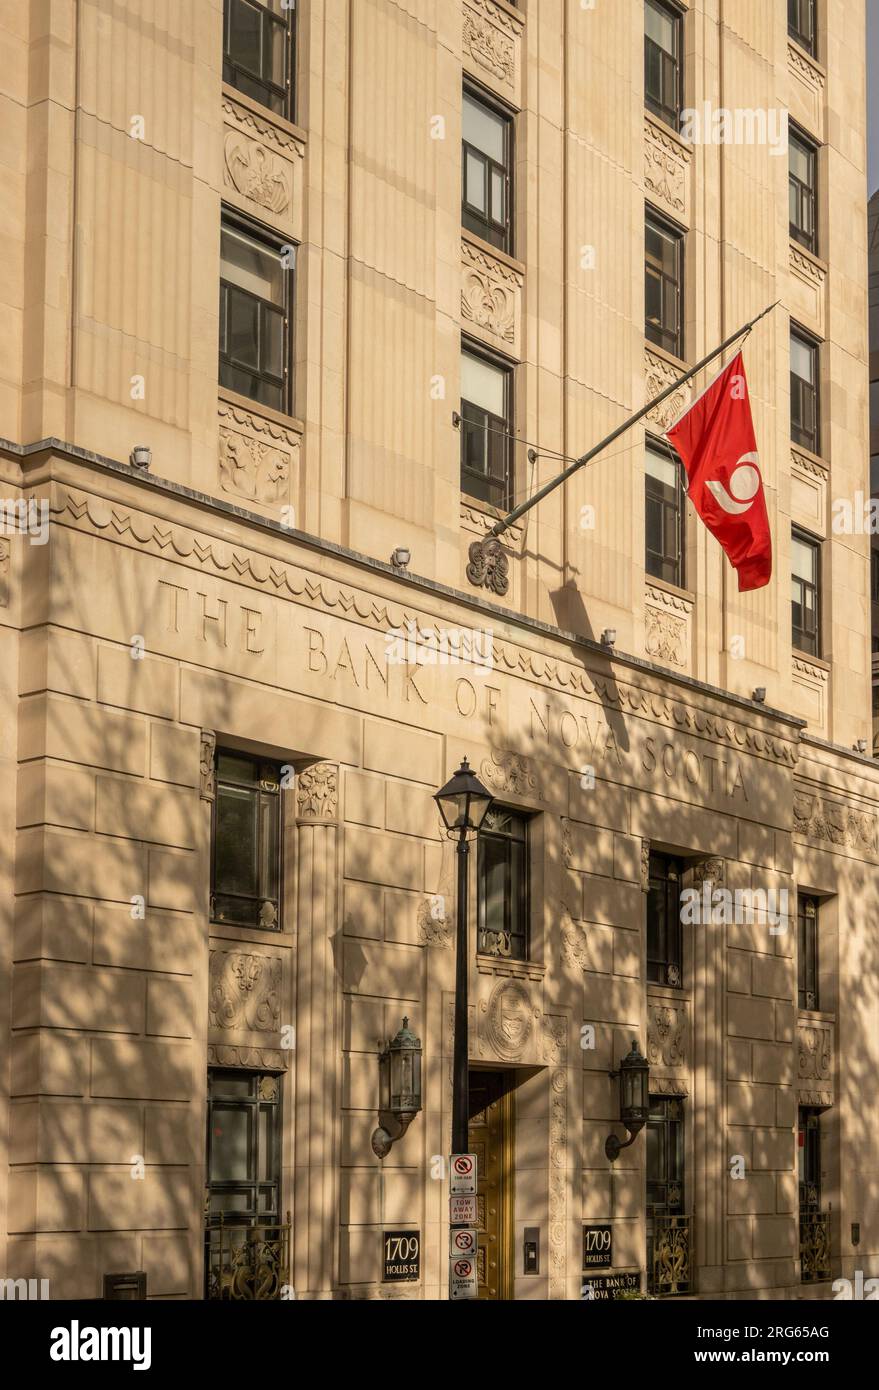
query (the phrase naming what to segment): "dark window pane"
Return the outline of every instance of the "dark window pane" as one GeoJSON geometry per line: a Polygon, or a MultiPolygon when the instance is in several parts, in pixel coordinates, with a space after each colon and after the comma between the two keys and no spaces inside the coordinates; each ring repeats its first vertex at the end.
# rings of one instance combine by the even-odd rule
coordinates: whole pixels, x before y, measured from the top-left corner
{"type": "Polygon", "coordinates": [[[227,0],[230,12],[229,35],[229,49],[236,63],[247,69],[253,74],[259,74],[261,70],[261,18],[259,9],[243,0],[227,0]]]}
{"type": "Polygon", "coordinates": [[[225,893],[256,894],[257,888],[255,804],[252,795],[245,791],[228,787],[220,787],[217,793],[216,858],[217,865],[216,884],[218,890],[225,893]]]}

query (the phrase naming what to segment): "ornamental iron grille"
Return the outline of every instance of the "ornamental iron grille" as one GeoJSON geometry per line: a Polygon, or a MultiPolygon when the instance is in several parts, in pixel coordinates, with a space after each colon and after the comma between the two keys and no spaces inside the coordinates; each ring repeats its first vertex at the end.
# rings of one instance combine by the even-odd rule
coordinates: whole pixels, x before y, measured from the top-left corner
{"type": "Polygon", "coordinates": [[[528,960],[529,879],[528,864],[528,817],[502,807],[493,807],[488,812],[479,831],[477,861],[477,952],[481,954],[517,960],[528,960]]]}
{"type": "Polygon", "coordinates": [[[820,1110],[801,1106],[799,1113],[798,1139],[799,1203],[799,1225],[801,1272],[801,1282],[807,1283],[823,1281],[830,1279],[830,1214],[821,1211],[821,1137],[820,1110]]]}
{"type": "Polygon", "coordinates": [[[217,750],[217,790],[213,808],[211,920],[270,930],[280,930],[281,840],[280,832],[281,798],[280,769],[275,765],[242,754],[217,750]]]}
{"type": "Polygon", "coordinates": [[[280,1211],[281,1132],[281,1077],[275,1074],[211,1070],[208,1082],[208,1182],[205,1207],[205,1278],[207,1299],[268,1300],[280,1298],[283,1286],[290,1283],[290,1213],[283,1223],[280,1211]]]}
{"type": "Polygon", "coordinates": [[[682,1098],[675,1096],[650,1096],[650,1111],[646,1128],[647,1158],[647,1263],[649,1291],[656,1295],[677,1295],[691,1292],[691,1218],[684,1210],[684,1111],[682,1098]]]}

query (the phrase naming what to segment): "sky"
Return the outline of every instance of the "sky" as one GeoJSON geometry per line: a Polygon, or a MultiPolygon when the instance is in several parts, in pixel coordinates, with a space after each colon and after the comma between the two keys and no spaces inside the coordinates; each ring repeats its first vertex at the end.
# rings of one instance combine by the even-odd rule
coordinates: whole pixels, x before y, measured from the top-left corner
{"type": "Polygon", "coordinates": [[[870,196],[879,186],[879,0],[867,0],[868,20],[868,190],[870,196]]]}

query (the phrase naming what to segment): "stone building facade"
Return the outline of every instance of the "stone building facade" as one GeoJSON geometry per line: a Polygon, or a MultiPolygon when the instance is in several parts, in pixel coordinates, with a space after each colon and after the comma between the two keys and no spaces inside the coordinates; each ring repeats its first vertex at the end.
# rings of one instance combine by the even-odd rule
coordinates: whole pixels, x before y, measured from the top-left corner
{"type": "Polygon", "coordinates": [[[252,9],[289,67],[254,73],[246,20],[219,0],[55,0],[40,7],[3,3],[0,145],[5,177],[0,452],[7,529],[0,541],[2,723],[0,992],[0,1272],[49,1279],[53,1297],[102,1297],[105,1276],[143,1271],[148,1298],[204,1298],[206,1237],[245,1204],[272,1231],[274,1271],[298,1298],[445,1298],[454,972],[455,859],[431,798],[466,756],[504,811],[496,875],[473,853],[470,994],[472,1144],[482,1157],[480,1290],[486,1297],[580,1299],[585,1225],[612,1227],[612,1266],[668,1296],[829,1297],[831,1279],[879,1273],[879,938],[879,777],[870,757],[869,536],[832,529],[832,500],[865,491],[868,449],[863,5],[817,0],[814,33],[788,31],[782,5],[704,0],[647,8],[687,106],[788,112],[814,168],[812,249],[789,234],[789,143],[688,141],[645,101],[645,6],[558,0],[302,0],[252,9]],[[773,583],[745,596],[693,512],[677,511],[686,566],[673,583],[645,560],[645,449],[691,398],[687,389],[510,529],[499,552],[471,549],[506,506],[529,495],[735,328],[778,298],[745,350],[775,551],[773,583]],[[407,1016],[424,1049],[423,1110],[383,1161],[374,1154],[379,1050],[407,1016]],[[677,254],[675,352],[645,333],[645,219],[677,254]],[[636,1038],[650,1065],[651,1122],[612,1165],[604,1139],[621,1131],[614,1071],[636,1038]],[[820,414],[811,446],[791,437],[792,328],[809,350],[820,414]],[[748,921],[686,921],[678,941],[669,902],[765,893],[748,921]],[[419,1278],[383,1280],[384,1233],[418,1233],[419,1278]],[[491,465],[505,419],[515,434],[498,474],[462,491],[462,460],[491,465]],[[230,869],[245,818],[261,862],[230,869]],[[795,543],[817,558],[810,602],[795,543]],[[791,573],[800,592],[799,646],[792,645],[791,573]],[[472,400],[504,380],[503,409],[472,400]],[[792,906],[782,926],[768,907],[784,889],[792,906]]]}

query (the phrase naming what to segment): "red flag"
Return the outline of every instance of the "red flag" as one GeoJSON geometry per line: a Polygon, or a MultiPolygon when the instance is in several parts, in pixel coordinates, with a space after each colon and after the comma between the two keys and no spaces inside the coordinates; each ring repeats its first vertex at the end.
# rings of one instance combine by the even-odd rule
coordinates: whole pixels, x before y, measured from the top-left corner
{"type": "Polygon", "coordinates": [[[768,584],[772,573],[772,548],[770,531],[743,360],[740,351],[666,434],[684,463],[688,477],[688,495],[703,521],[720,544],[738,575],[739,592],[756,589],[768,584]]]}

